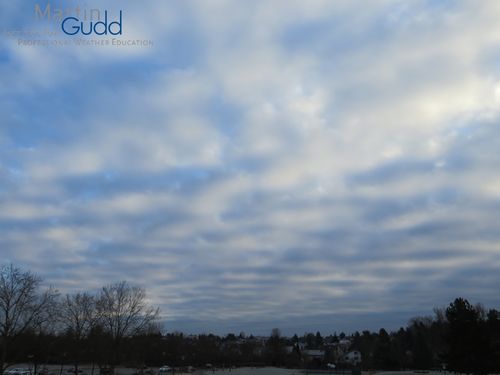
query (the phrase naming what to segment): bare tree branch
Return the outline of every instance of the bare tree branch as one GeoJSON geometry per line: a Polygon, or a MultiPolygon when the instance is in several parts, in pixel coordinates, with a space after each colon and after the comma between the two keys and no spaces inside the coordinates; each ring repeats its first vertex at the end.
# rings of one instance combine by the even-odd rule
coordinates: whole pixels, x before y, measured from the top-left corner
{"type": "Polygon", "coordinates": [[[44,292],[40,292],[42,279],[38,276],[28,271],[23,271],[11,264],[9,265],[0,267],[0,338],[1,342],[0,363],[0,375],[2,375],[5,369],[10,364],[7,363],[7,355],[9,348],[13,341],[29,329],[38,330],[53,317],[53,312],[56,301],[57,293],[54,289],[50,288],[44,292]]]}

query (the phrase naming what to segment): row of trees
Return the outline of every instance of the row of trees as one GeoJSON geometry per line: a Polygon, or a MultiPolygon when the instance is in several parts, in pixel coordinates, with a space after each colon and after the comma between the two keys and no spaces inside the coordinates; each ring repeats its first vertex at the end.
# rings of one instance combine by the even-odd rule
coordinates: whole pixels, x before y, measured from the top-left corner
{"type": "Polygon", "coordinates": [[[462,373],[470,373],[483,374],[500,372],[500,312],[495,309],[487,309],[480,304],[473,305],[463,298],[457,298],[445,308],[435,308],[434,316],[416,317],[410,320],[407,326],[390,333],[383,328],[376,332],[365,331],[355,333],[347,337],[343,334],[324,337],[318,332],[315,334],[309,333],[300,338],[296,336],[290,339],[280,337],[274,330],[268,341],[271,363],[281,365],[293,365],[300,358],[295,351],[287,353],[282,349],[284,345],[295,345],[300,341],[306,349],[324,349],[323,365],[329,362],[337,363],[339,343],[347,339],[350,343],[348,350],[357,350],[361,352],[363,370],[377,369],[394,370],[415,369],[419,370],[444,369],[462,373]]]}
{"type": "Polygon", "coordinates": [[[174,366],[211,364],[237,366],[253,364],[285,366],[304,366],[304,357],[298,348],[323,350],[325,354],[323,364],[336,360],[340,343],[349,340],[351,344],[347,350],[359,350],[362,355],[362,368],[385,370],[442,368],[445,363],[449,370],[468,373],[500,372],[500,312],[494,309],[488,310],[480,305],[471,305],[466,299],[458,298],[445,309],[435,309],[434,316],[413,318],[406,327],[390,333],[383,329],[377,332],[362,331],[348,336],[344,334],[322,337],[319,332],[289,338],[283,337],[278,329],[274,329],[267,339],[230,334],[225,337],[211,335],[186,336],[181,333],[163,334],[158,322],[159,310],[148,303],[143,289],[121,282],[105,286],[97,293],[83,292],[62,296],[53,288],[42,289],[42,280],[32,273],[10,265],[0,268],[0,375],[10,364],[26,361],[36,363],[63,363],[73,365],[77,375],[79,363],[90,363],[101,369],[113,369],[116,364],[134,366],[145,365],[158,366],[167,363],[174,366]]]}
{"type": "Polygon", "coordinates": [[[494,309],[488,310],[479,304],[474,306],[465,299],[457,298],[446,309],[438,308],[434,310],[434,316],[412,318],[407,327],[390,333],[383,329],[376,333],[365,331],[361,333],[355,333],[352,337],[352,346],[361,351],[363,358],[363,368],[369,368],[395,370],[411,368],[425,370],[433,368],[446,369],[463,373],[491,373],[500,371],[500,312],[494,309]]]}
{"type": "Polygon", "coordinates": [[[96,354],[95,358],[100,367],[107,366],[111,368],[118,362],[121,346],[125,338],[142,333],[154,326],[159,314],[159,310],[147,304],[145,290],[122,282],[104,286],[99,293],[91,294],[86,292],[66,295],[62,298],[55,288],[42,289],[42,279],[29,271],[24,271],[11,264],[0,268],[0,375],[14,362],[28,358],[35,363],[46,358],[39,358],[43,351],[55,346],[58,342],[53,338],[64,337],[65,346],[62,352],[72,360],[75,366],[75,373],[78,373],[78,365],[84,351],[93,350],[96,354]]]}

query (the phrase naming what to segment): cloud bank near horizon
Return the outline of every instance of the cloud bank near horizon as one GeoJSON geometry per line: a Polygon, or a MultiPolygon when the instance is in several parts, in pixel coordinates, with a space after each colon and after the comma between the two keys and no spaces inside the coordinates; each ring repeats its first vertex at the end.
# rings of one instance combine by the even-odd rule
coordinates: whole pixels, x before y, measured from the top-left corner
{"type": "MultiPolygon", "coordinates": [[[[266,331],[276,325],[314,330],[375,329],[379,323],[402,325],[408,317],[430,311],[460,295],[498,308],[500,193],[500,135],[499,6],[494,0],[477,3],[375,1],[367,3],[341,1],[169,2],[154,1],[145,4],[123,1],[124,23],[132,37],[155,41],[152,48],[23,47],[3,34],[0,40],[0,106],[3,116],[0,126],[0,245],[3,262],[13,262],[35,271],[64,292],[97,288],[106,283],[124,279],[146,287],[152,302],[161,306],[169,330],[266,331]]],[[[6,29],[33,26],[29,5],[1,4],[0,21],[6,29]]],[[[99,7],[117,8],[110,2],[99,2],[99,7]]]]}

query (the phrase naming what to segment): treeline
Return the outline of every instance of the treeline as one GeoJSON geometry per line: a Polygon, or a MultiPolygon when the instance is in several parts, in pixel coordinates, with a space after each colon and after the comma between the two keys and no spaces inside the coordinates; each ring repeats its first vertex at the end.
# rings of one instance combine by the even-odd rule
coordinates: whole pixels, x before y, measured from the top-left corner
{"type": "Polygon", "coordinates": [[[229,334],[223,337],[210,334],[186,335],[179,333],[165,333],[159,323],[159,310],[148,304],[144,290],[124,282],[106,285],[97,293],[86,292],[64,295],[51,288],[43,290],[40,277],[9,264],[0,268],[0,375],[9,365],[20,362],[31,363],[35,371],[47,364],[61,364],[73,366],[76,375],[81,364],[91,365],[99,373],[112,372],[116,365],[133,367],[170,365],[175,367],[212,365],[220,367],[231,366],[266,365],[296,367],[324,367],[329,363],[335,363],[340,368],[354,365],[347,359],[349,351],[361,352],[361,367],[366,370],[443,369],[465,373],[500,373],[500,312],[494,309],[488,310],[481,305],[471,305],[466,299],[458,298],[445,308],[435,309],[433,316],[412,318],[407,326],[394,332],[388,332],[384,329],[374,332],[365,331],[347,335],[343,333],[323,337],[320,332],[284,338],[278,329],[274,329],[268,337],[229,334]]]}
{"type": "Polygon", "coordinates": [[[472,305],[465,299],[457,298],[447,308],[434,310],[434,317],[420,317],[412,319],[407,326],[389,334],[383,328],[377,333],[364,332],[354,334],[352,344],[360,350],[363,356],[363,368],[369,368],[395,370],[412,368],[425,370],[430,369],[445,369],[463,373],[487,373],[500,372],[500,312],[495,309],[487,309],[481,305],[472,305]]]}
{"type": "Polygon", "coordinates": [[[39,363],[74,363],[74,372],[78,375],[78,366],[83,360],[90,361],[101,369],[107,368],[112,369],[122,361],[129,339],[134,339],[155,328],[159,314],[159,310],[147,304],[145,291],[141,288],[134,286],[122,281],[105,286],[97,293],[83,292],[61,296],[53,287],[42,291],[42,278],[11,264],[0,268],[0,375],[12,364],[19,362],[33,363],[35,374],[39,363]]]}

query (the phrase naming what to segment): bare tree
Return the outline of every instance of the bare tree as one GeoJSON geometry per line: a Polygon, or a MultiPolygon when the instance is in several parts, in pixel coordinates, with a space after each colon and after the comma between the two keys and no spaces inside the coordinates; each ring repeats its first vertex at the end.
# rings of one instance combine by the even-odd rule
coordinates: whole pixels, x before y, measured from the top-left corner
{"type": "Polygon", "coordinates": [[[10,365],[9,356],[9,350],[15,340],[28,330],[38,330],[54,316],[53,310],[58,292],[51,288],[40,292],[42,279],[38,276],[28,271],[24,271],[11,264],[9,265],[0,267],[0,375],[3,375],[5,369],[10,365]]]}
{"type": "Polygon", "coordinates": [[[66,295],[61,304],[61,321],[65,329],[71,332],[74,337],[79,340],[83,339],[88,335],[95,324],[97,319],[96,312],[96,302],[94,297],[87,292],[66,295]]]}
{"type": "Polygon", "coordinates": [[[66,332],[72,339],[74,346],[72,349],[75,374],[78,374],[78,368],[83,342],[89,336],[92,329],[95,326],[97,318],[96,313],[96,302],[94,296],[84,292],[85,293],[67,294],[61,303],[60,316],[61,323],[66,332]]]}
{"type": "Polygon", "coordinates": [[[111,335],[113,342],[111,365],[114,366],[118,358],[116,358],[122,339],[145,331],[156,321],[159,315],[159,309],[151,306],[147,303],[145,290],[139,287],[129,285],[127,282],[123,281],[103,287],[97,302],[97,310],[100,323],[105,331],[111,335]]]}

